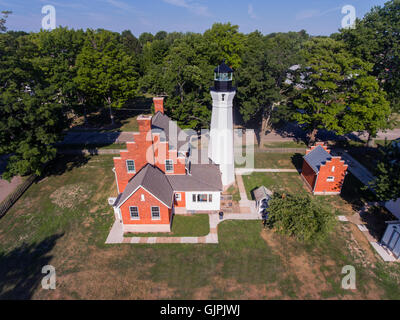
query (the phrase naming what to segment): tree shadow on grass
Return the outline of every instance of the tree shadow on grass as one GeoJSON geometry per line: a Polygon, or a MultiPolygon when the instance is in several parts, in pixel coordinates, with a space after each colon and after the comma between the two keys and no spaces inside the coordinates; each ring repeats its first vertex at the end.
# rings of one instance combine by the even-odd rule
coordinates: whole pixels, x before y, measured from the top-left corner
{"type": "Polygon", "coordinates": [[[370,234],[378,241],[380,241],[385,231],[387,226],[386,221],[393,221],[397,219],[385,208],[381,206],[373,206],[366,210],[360,212],[360,216],[363,222],[365,222],[367,228],[370,234]]]}
{"type": "Polygon", "coordinates": [[[58,154],[57,157],[50,162],[49,163],[44,170],[43,174],[37,179],[37,183],[45,179],[50,176],[61,175],[76,168],[81,167],[88,163],[91,158],[90,156],[86,155],[82,151],[82,154],[72,155],[68,155],[58,154]]]}
{"type": "Polygon", "coordinates": [[[303,157],[304,155],[299,153],[295,153],[291,158],[292,163],[295,167],[296,169],[299,173],[300,174],[302,169],[303,161],[303,157]]]}
{"type": "Polygon", "coordinates": [[[0,252],[0,299],[31,299],[34,292],[40,284],[42,279],[47,274],[42,274],[42,270],[43,266],[49,265],[53,257],[49,253],[54,247],[58,239],[64,235],[62,234],[57,234],[49,237],[37,244],[24,244],[8,253],[4,253],[0,252]]]}
{"type": "Polygon", "coordinates": [[[344,180],[341,193],[341,197],[347,202],[352,205],[353,211],[359,211],[363,208],[365,203],[372,202],[376,202],[377,200],[376,196],[372,192],[368,190],[364,190],[364,185],[352,174],[349,171],[344,180]]]}
{"type": "MultiPolygon", "coordinates": [[[[131,118],[143,114],[151,113],[152,109],[152,99],[144,96],[139,96],[130,100],[121,108],[115,108],[112,110],[114,115],[115,124],[111,126],[111,121],[108,107],[88,107],[87,110],[95,110],[87,115],[87,125],[80,125],[75,127],[74,129],[97,129],[101,128],[102,131],[120,131],[121,127],[131,118]]],[[[83,115],[83,110],[77,110],[79,115],[83,115]]]]}

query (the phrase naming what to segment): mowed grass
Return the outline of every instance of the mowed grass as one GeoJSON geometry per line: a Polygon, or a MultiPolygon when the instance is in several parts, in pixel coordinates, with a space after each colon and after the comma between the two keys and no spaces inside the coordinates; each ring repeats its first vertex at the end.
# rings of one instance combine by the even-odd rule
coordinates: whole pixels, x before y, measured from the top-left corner
{"type": "Polygon", "coordinates": [[[301,168],[303,154],[297,153],[278,153],[262,152],[256,150],[254,156],[254,167],[261,169],[292,169],[301,168]]]}
{"type": "Polygon", "coordinates": [[[95,156],[91,158],[63,159],[48,177],[30,188],[0,222],[0,298],[37,299],[306,299],[310,298],[363,299],[373,298],[399,299],[399,264],[385,265],[374,256],[365,258],[369,246],[352,240],[347,225],[338,224],[335,231],[321,244],[306,245],[264,229],[259,221],[226,221],[218,226],[220,244],[216,245],[191,244],[135,245],[128,244],[104,245],[105,240],[114,220],[112,209],[107,205],[107,198],[115,195],[115,184],[112,169],[112,156],[95,156]],[[346,265],[353,265],[357,271],[357,291],[341,290],[342,268],[346,265]],[[48,263],[55,267],[57,278],[57,290],[41,290],[42,267],[48,263]]]}
{"type": "Polygon", "coordinates": [[[139,131],[139,128],[137,120],[137,116],[121,120],[121,124],[120,131],[132,132],[136,132],[139,131]]]}
{"type": "MultiPolygon", "coordinates": [[[[252,200],[253,196],[252,191],[263,185],[274,192],[292,194],[309,194],[311,197],[311,193],[302,179],[299,173],[253,173],[250,175],[244,175],[243,180],[248,198],[252,200]]],[[[346,177],[342,190],[342,194],[333,196],[320,196],[314,197],[316,201],[329,207],[334,213],[344,215],[351,215],[355,213],[355,210],[359,209],[363,206],[363,202],[372,201],[377,200],[370,192],[362,190],[362,185],[350,172],[346,177]]]]}
{"type": "Polygon", "coordinates": [[[206,236],[210,232],[209,223],[209,216],[205,214],[200,215],[193,215],[187,216],[179,215],[175,215],[172,222],[172,227],[170,233],[126,233],[125,236],[128,237],[138,237],[136,236],[145,237],[185,237],[196,236],[194,237],[206,236]]]}

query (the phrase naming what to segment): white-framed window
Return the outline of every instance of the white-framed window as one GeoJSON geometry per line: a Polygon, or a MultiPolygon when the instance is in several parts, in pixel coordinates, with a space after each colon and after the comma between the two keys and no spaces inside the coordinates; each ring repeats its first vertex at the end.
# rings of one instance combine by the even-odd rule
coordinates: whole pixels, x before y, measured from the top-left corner
{"type": "Polygon", "coordinates": [[[169,159],[165,161],[165,166],[166,172],[170,173],[174,172],[173,162],[174,161],[169,159]]]}
{"type": "Polygon", "coordinates": [[[212,200],[212,194],[209,194],[208,196],[208,200],[211,204],[212,200]]]}
{"type": "Polygon", "coordinates": [[[144,202],[145,200],[145,195],[143,194],[141,194],[141,201],[144,202]]]}
{"type": "Polygon", "coordinates": [[[133,160],[126,160],[126,165],[128,174],[129,173],[134,173],[136,172],[135,167],[135,161],[133,160]]]}
{"type": "Polygon", "coordinates": [[[181,193],[176,193],[175,196],[176,201],[181,201],[181,193]]]}
{"type": "Polygon", "coordinates": [[[327,182],[334,182],[335,181],[335,177],[331,176],[327,178],[327,182]]]}
{"type": "Polygon", "coordinates": [[[192,202],[196,202],[197,196],[198,195],[194,194],[192,196],[192,202]]]}
{"type": "Polygon", "coordinates": [[[140,220],[138,207],[134,206],[130,206],[129,208],[131,220],[140,220]]]}
{"type": "Polygon", "coordinates": [[[152,220],[159,220],[160,218],[160,208],[157,206],[152,206],[151,209],[152,220]]]}
{"type": "Polygon", "coordinates": [[[330,171],[334,172],[335,170],[335,166],[332,166],[332,170],[330,171]]]}

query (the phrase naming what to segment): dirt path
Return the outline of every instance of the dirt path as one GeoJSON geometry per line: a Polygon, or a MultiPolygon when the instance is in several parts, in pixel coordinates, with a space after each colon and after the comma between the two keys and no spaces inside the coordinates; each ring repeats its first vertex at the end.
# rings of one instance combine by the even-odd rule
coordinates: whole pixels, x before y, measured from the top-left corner
{"type": "Polygon", "coordinates": [[[16,176],[10,181],[12,182],[5,181],[7,180],[0,179],[0,203],[10,194],[23,182],[22,178],[18,176],[16,176]]]}

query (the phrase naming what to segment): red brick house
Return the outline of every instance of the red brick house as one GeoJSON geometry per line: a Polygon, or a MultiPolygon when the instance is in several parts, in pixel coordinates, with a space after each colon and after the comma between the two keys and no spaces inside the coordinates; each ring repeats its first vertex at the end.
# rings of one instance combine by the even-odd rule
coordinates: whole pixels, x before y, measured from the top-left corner
{"type": "Polygon", "coordinates": [[[332,156],[327,146],[322,143],[318,143],[307,151],[306,154],[303,158],[303,165],[301,175],[303,179],[314,195],[335,195],[340,194],[347,171],[348,165],[339,157],[332,156]]]}
{"type": "Polygon", "coordinates": [[[110,202],[113,206],[116,219],[122,222],[124,232],[169,232],[173,215],[179,214],[220,211],[220,196],[223,188],[219,166],[210,161],[204,164],[198,164],[192,163],[190,137],[183,131],[169,117],[164,114],[163,98],[154,98],[155,116],[138,116],[139,132],[132,135],[132,141],[127,143],[127,150],[120,150],[120,156],[114,158],[114,170],[117,187],[118,197],[114,199],[110,197],[110,202]]]}

